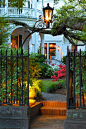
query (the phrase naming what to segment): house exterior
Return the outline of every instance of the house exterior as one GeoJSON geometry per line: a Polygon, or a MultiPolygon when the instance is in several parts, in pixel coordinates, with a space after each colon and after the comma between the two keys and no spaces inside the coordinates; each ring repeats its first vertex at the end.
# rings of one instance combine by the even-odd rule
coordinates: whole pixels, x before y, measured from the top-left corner
{"type": "MultiPolygon", "coordinates": [[[[45,55],[46,61],[48,63],[57,63],[57,62],[62,60],[63,56],[65,56],[67,53],[67,46],[69,46],[70,50],[72,47],[70,43],[69,45],[69,41],[62,35],[58,36],[53,36],[48,34],[44,34],[36,32],[37,33],[34,33],[28,38],[23,46],[24,50],[25,48],[26,50],[29,43],[29,50],[30,54],[32,52],[37,53],[40,46],[41,48],[41,53],[45,55]],[[54,51],[54,52],[52,55],[51,53],[54,51]]],[[[45,5],[46,7],[48,2],[49,3],[51,7],[55,7],[56,8],[62,5],[63,3],[63,1],[61,0],[60,4],[58,6],[54,5],[54,0],[32,0],[26,1],[24,6],[22,10],[21,11],[17,10],[17,8],[10,7],[10,0],[5,0],[5,6],[1,5],[0,6],[0,16],[3,16],[5,13],[5,17],[8,17],[10,19],[15,20],[26,23],[27,24],[30,26],[33,26],[35,22],[39,19],[39,15],[43,15],[42,9],[45,5]]],[[[9,25],[13,27],[12,28],[8,37],[8,42],[5,44],[8,44],[10,48],[15,47],[17,49],[19,47],[21,47],[24,40],[30,32],[31,31],[24,28],[21,26],[16,26],[12,24],[9,25]]],[[[86,48],[82,47],[82,51],[83,50],[86,48]]],[[[76,48],[79,49],[79,48],[80,47],[76,48]]],[[[55,9],[54,12],[55,14],[55,9]]]]}

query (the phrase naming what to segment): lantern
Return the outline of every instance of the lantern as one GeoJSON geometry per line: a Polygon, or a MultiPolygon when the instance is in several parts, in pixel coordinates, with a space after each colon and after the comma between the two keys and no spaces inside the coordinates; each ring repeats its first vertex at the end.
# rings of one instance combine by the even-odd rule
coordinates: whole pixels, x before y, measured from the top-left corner
{"type": "Polygon", "coordinates": [[[49,28],[50,23],[52,23],[52,19],[53,13],[54,8],[52,8],[48,5],[50,4],[48,2],[47,7],[43,8],[44,21],[46,23],[46,27],[49,28]]]}

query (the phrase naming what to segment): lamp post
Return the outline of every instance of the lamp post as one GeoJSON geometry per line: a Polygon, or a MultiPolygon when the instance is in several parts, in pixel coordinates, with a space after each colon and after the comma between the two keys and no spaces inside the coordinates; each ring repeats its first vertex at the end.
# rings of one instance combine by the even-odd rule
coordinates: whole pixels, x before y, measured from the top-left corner
{"type": "Polygon", "coordinates": [[[36,27],[40,29],[43,29],[41,28],[45,29],[50,27],[50,23],[54,22],[53,21],[52,16],[53,18],[53,12],[54,8],[50,7],[49,4],[50,3],[47,3],[47,7],[45,7],[43,8],[43,12],[44,18],[43,19],[45,20],[42,20],[42,15],[39,16],[39,20],[37,21],[36,22],[34,26],[32,31],[30,33],[24,40],[22,44],[22,48],[24,44],[28,37],[35,32],[34,29],[36,27]],[[46,28],[44,28],[45,24],[46,22],[46,28]]]}
{"type": "Polygon", "coordinates": [[[44,7],[43,9],[44,21],[46,23],[46,27],[49,28],[50,27],[50,23],[52,23],[52,19],[53,13],[54,8],[51,8],[49,5],[49,3],[47,3],[47,7],[44,7]]]}

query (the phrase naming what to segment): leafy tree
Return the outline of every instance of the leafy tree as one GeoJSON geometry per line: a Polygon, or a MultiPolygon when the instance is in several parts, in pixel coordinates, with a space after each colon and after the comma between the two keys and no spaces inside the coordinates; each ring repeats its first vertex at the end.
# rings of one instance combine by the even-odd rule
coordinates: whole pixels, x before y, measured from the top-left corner
{"type": "Polygon", "coordinates": [[[11,0],[10,3],[10,4],[12,7],[16,7],[20,10],[23,8],[24,4],[26,1],[27,0],[11,0]]]}
{"type": "MultiPolygon", "coordinates": [[[[65,38],[67,38],[70,42],[71,43],[75,45],[76,44],[77,44],[79,43],[74,41],[77,40],[79,40],[83,42],[83,45],[86,44],[86,0],[63,0],[64,4],[64,6],[63,6],[59,9],[56,10],[55,19],[55,21],[53,27],[55,29],[52,29],[52,35],[64,34],[65,38]]],[[[59,0],[54,0],[55,3],[61,1],[59,0]]]]}
{"type": "MultiPolygon", "coordinates": [[[[54,19],[53,26],[51,30],[47,30],[46,28],[38,28],[34,25],[35,26],[31,27],[28,25],[24,23],[16,21],[12,21],[12,20],[10,21],[15,23],[13,24],[20,25],[21,25],[30,30],[31,30],[31,33],[26,37],[24,42],[22,43],[24,44],[26,40],[32,33],[37,32],[43,33],[46,34],[50,34],[54,36],[63,34],[65,38],[67,38],[71,44],[76,45],[85,45],[86,43],[86,12],[85,14],[86,10],[86,1],[84,0],[63,0],[64,4],[63,6],[56,10],[56,14],[54,15],[54,19]],[[82,41],[84,43],[80,44],[78,43],[78,41],[82,41]]],[[[55,0],[55,4],[57,1],[57,3],[61,0],[55,0]]]]}
{"type": "MultiPolygon", "coordinates": [[[[54,15],[54,19],[53,26],[51,30],[49,30],[45,28],[38,28],[35,26],[36,24],[32,27],[30,27],[30,26],[26,24],[21,22],[15,21],[10,20],[10,22],[15,24],[16,25],[21,25],[27,29],[27,30],[29,29],[31,33],[26,37],[23,43],[23,45],[26,40],[32,33],[37,32],[43,33],[46,34],[50,34],[54,36],[63,34],[65,38],[67,38],[70,42],[71,44],[76,45],[85,45],[86,43],[86,0],[63,0],[64,4],[63,6],[56,10],[56,14],[54,15]],[[78,41],[82,41],[83,43],[84,44],[79,44],[78,41]]],[[[19,2],[15,0],[12,0],[11,2],[11,6],[16,7],[19,9],[21,9],[23,7],[25,0],[20,0],[19,2]]],[[[53,0],[56,2],[54,3],[58,3],[61,0],[53,0]]]]}
{"type": "Polygon", "coordinates": [[[9,33],[9,30],[11,30],[10,24],[8,20],[6,21],[8,22],[7,25],[4,17],[0,17],[0,45],[5,42],[7,41],[9,33]]]}

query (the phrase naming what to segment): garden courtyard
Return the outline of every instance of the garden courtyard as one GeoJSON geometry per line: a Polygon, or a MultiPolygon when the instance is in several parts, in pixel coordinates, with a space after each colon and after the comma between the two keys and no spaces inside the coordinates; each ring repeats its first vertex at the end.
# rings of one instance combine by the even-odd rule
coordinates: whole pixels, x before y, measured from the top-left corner
{"type": "MultiPolygon", "coordinates": [[[[0,86],[1,90],[0,103],[1,104],[0,109],[0,113],[1,121],[0,128],[4,128],[10,125],[10,128],[22,128],[23,126],[23,129],[27,128],[31,129],[29,127],[30,125],[32,129],[36,129],[36,127],[41,129],[45,128],[49,128],[53,129],[54,128],[58,128],[62,129],[67,126],[68,129],[70,125],[69,120],[70,115],[66,115],[71,113],[71,118],[70,118],[74,123],[75,116],[77,121],[79,115],[81,120],[80,107],[81,109],[85,108],[86,101],[85,98],[85,92],[83,95],[83,90],[81,88],[81,81],[79,77],[78,67],[80,66],[81,59],[77,52],[77,56],[75,61],[75,55],[72,59],[73,56],[66,57],[69,61],[69,57],[70,57],[70,64],[65,64],[65,58],[65,56],[63,60],[59,65],[55,64],[46,64],[44,55],[38,53],[38,54],[33,53],[29,54],[28,49],[27,51],[23,51],[23,49],[13,49],[7,47],[9,46],[6,46],[1,48],[1,65],[0,69],[1,74],[0,75],[1,79],[0,86]],[[79,82],[80,80],[80,86],[78,85],[78,89],[77,87],[75,92],[75,86],[79,82]],[[75,66],[77,67],[74,67],[73,63],[73,59],[74,59],[76,65],[75,66]],[[73,97],[72,94],[77,96],[75,101],[73,97]],[[71,65],[71,70],[69,69],[69,65],[71,65]],[[77,112],[77,118],[76,116],[74,112],[77,112]],[[75,83],[74,79],[77,79],[75,83]],[[66,92],[66,87],[68,88],[66,92]],[[80,58],[80,62],[78,62],[79,60],[80,58]],[[75,110],[75,108],[77,109],[79,110],[75,110]],[[76,68],[76,73],[75,71],[76,68]],[[74,81],[74,86],[73,84],[74,81]],[[67,102],[65,101],[68,100],[67,102]],[[71,110],[66,110],[69,109],[71,110]],[[6,120],[3,119],[5,118],[6,120]],[[15,125],[14,123],[15,120],[15,125]]],[[[85,111],[86,110],[82,110],[82,115],[84,115],[85,111]]],[[[82,65],[82,69],[84,70],[84,65],[82,65]]],[[[86,57],[84,56],[81,58],[83,59],[86,57]]],[[[80,72],[80,78],[81,76],[81,70],[80,72]]],[[[83,80],[83,75],[81,79],[83,80]]],[[[81,126],[83,126],[82,123],[81,126]]]]}
{"type": "MultiPolygon", "coordinates": [[[[13,111],[15,110],[16,116],[20,116],[19,113],[21,111],[23,115],[23,111],[28,112],[30,116],[29,117],[30,121],[29,122],[29,127],[31,124],[31,128],[36,127],[36,125],[32,124],[34,119],[38,120],[39,123],[45,118],[44,123],[48,122],[48,125],[50,125],[48,121],[50,121],[50,117],[52,114],[53,118],[53,122],[57,120],[55,116],[60,116],[58,119],[63,122],[66,117],[66,109],[67,111],[66,102],[66,78],[65,80],[66,74],[66,65],[58,64],[60,65],[54,64],[46,64],[44,55],[35,53],[31,53],[30,55],[27,55],[28,51],[22,51],[24,50],[19,48],[17,51],[14,48],[12,49],[7,46],[4,47],[2,47],[1,52],[1,80],[2,78],[1,85],[1,95],[0,100],[1,108],[0,106],[1,115],[3,115],[10,114],[8,115],[14,119],[11,120],[15,119],[15,113],[14,115],[12,111],[13,111]],[[4,110],[4,106],[6,111],[10,110],[9,111],[9,113],[7,112],[3,114],[4,110]],[[28,105],[30,107],[30,111],[28,107],[28,105]],[[61,120],[61,115],[63,117],[61,120]],[[40,117],[39,115],[41,115],[41,119],[40,117]],[[43,116],[47,115],[46,117],[43,116]]],[[[4,127],[7,125],[8,127],[8,122],[7,124],[5,120],[5,125],[2,121],[0,128],[4,127]]],[[[24,123],[24,125],[20,125],[18,121],[19,127],[23,126],[23,129],[26,125],[24,123]]],[[[26,119],[28,117],[27,116],[22,116],[22,118],[26,119]]],[[[11,119],[7,117],[7,116],[3,116],[7,118],[5,119],[11,119]]],[[[17,119],[14,121],[17,122],[17,119]]],[[[40,126],[42,125],[38,124],[40,126]]]]}
{"type": "MultiPolygon", "coordinates": [[[[42,94],[42,98],[39,98],[41,99],[37,98],[40,100],[42,99],[42,103],[43,102],[47,103],[47,104],[48,107],[44,107],[44,109],[45,111],[41,113],[43,114],[39,114],[31,120],[30,127],[30,129],[46,129],[44,128],[49,129],[64,129],[64,122],[66,118],[66,115],[58,114],[60,115],[56,114],[55,113],[54,109],[55,111],[57,107],[58,109],[56,110],[60,110],[57,105],[55,108],[55,103],[61,102],[65,103],[63,102],[66,102],[66,86],[64,86],[65,84],[66,79],[65,81],[65,79],[56,81],[57,82],[52,82],[52,79],[41,79],[43,82],[44,86],[42,90],[43,90],[42,94]],[[54,91],[53,86],[57,84],[58,81],[58,84],[63,84],[63,87],[59,88],[55,90],[54,91]],[[52,103],[52,107],[49,105],[48,104],[49,103],[52,103]],[[50,112],[46,110],[51,110],[50,112]],[[52,93],[48,93],[48,91],[50,92],[52,93]]],[[[59,107],[62,108],[62,107],[63,106],[59,107]]]]}

